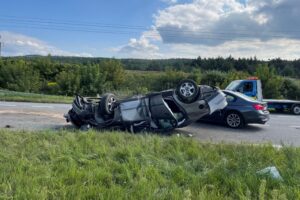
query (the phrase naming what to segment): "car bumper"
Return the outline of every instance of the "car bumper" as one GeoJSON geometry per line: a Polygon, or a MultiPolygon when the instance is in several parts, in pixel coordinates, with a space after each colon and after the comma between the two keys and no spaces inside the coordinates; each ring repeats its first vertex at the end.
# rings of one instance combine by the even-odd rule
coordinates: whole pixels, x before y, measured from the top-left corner
{"type": "Polygon", "coordinates": [[[245,122],[246,123],[254,123],[265,124],[268,120],[269,122],[270,116],[270,115],[269,111],[254,111],[250,113],[248,113],[248,114],[244,116],[245,122]]]}

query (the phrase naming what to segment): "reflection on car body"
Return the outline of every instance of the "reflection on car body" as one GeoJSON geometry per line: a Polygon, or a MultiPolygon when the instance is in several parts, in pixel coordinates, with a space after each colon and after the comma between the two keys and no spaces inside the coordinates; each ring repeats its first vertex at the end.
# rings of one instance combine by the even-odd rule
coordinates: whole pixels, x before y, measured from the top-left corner
{"type": "Polygon", "coordinates": [[[92,98],[76,96],[72,105],[72,109],[65,115],[66,120],[79,128],[86,127],[107,128],[114,127],[133,132],[144,131],[160,131],[164,132],[173,130],[174,128],[178,128],[186,126],[197,120],[203,116],[224,108],[227,104],[224,93],[217,88],[203,85],[196,85],[194,81],[190,80],[183,80],[178,85],[175,90],[171,89],[165,91],[152,93],[142,96],[119,100],[112,94],[107,94],[99,98],[92,98]]]}

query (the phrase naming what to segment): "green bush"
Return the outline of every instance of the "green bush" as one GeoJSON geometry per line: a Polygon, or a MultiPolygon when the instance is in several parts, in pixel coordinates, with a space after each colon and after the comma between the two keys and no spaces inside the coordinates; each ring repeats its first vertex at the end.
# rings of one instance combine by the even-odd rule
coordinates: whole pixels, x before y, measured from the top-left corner
{"type": "Polygon", "coordinates": [[[5,66],[0,66],[0,87],[11,90],[26,92],[38,92],[41,86],[40,77],[40,73],[31,66],[26,65],[26,63],[22,60],[18,60],[18,61],[10,63],[5,66]]]}
{"type": "Polygon", "coordinates": [[[256,69],[255,75],[262,81],[262,85],[263,93],[264,98],[282,98],[282,96],[280,92],[280,88],[282,87],[283,79],[277,75],[276,74],[274,68],[271,68],[266,65],[259,65],[256,69]]]}
{"type": "Polygon", "coordinates": [[[68,58],[54,57],[50,56],[44,57],[32,57],[0,58],[0,88],[18,91],[39,93],[57,95],[55,94],[72,96],[77,93],[83,95],[92,96],[108,92],[115,91],[128,94],[145,93],[152,91],[159,91],[175,87],[181,80],[187,78],[192,79],[199,83],[213,86],[217,86],[223,89],[232,81],[238,79],[244,79],[252,75],[256,75],[262,80],[264,97],[269,98],[284,98],[299,99],[299,82],[295,81],[285,81],[280,75],[299,76],[298,72],[300,60],[291,62],[278,59],[272,60],[268,62],[259,61],[255,58],[234,60],[231,56],[225,59],[221,58],[209,59],[198,58],[194,60],[190,59],[146,60],[123,59],[119,60],[115,59],[85,58],[68,58]],[[127,69],[158,69],[163,71],[137,71],[129,70],[125,71],[122,61],[127,69]],[[132,65],[132,68],[127,65],[132,65]]]}
{"type": "Polygon", "coordinates": [[[207,71],[203,74],[201,82],[201,84],[207,84],[205,85],[216,86],[221,87],[224,82],[225,82],[226,78],[226,76],[227,76],[225,72],[218,71],[214,70],[210,71],[207,71]]]}
{"type": "Polygon", "coordinates": [[[281,94],[286,98],[291,99],[300,100],[300,82],[292,79],[287,79],[287,78],[283,80],[283,82],[282,86],[280,90],[281,94]]]}

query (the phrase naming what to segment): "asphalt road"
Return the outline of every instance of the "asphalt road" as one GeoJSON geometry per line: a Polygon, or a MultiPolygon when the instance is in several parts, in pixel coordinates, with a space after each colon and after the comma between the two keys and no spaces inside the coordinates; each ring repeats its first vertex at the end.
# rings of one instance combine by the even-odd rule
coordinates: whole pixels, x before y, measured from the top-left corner
{"type": "Polygon", "coordinates": [[[72,106],[69,104],[52,104],[36,103],[14,102],[0,102],[0,128],[6,128],[22,130],[22,129],[27,130],[35,130],[50,129],[54,129],[61,128],[67,125],[67,124],[63,116],[72,106]]]}
{"type": "MultiPolygon", "coordinates": [[[[231,129],[220,125],[198,122],[182,129],[178,129],[174,132],[192,136],[202,141],[239,143],[243,142],[248,143],[265,143],[269,142],[276,145],[287,145],[300,146],[300,116],[285,114],[271,114],[270,121],[264,125],[256,125],[258,124],[249,125],[243,129],[231,129]]],[[[12,102],[0,102],[0,128],[33,130],[52,129],[57,129],[66,127],[68,125],[62,115],[69,110],[71,106],[70,104],[50,104],[34,103],[12,102]]]]}

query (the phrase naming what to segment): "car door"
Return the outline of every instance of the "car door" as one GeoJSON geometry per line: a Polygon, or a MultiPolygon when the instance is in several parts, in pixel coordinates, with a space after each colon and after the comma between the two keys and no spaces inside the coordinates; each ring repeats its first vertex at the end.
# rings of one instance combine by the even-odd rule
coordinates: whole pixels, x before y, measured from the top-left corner
{"type": "Polygon", "coordinates": [[[223,122],[224,116],[227,110],[234,108],[236,103],[237,97],[228,93],[225,91],[224,91],[227,103],[228,103],[227,105],[224,109],[216,111],[210,115],[207,115],[200,119],[202,121],[219,122],[223,122]]]}
{"type": "Polygon", "coordinates": [[[229,95],[225,93],[225,97],[228,104],[227,105],[224,109],[215,111],[215,112],[210,115],[206,115],[203,119],[204,120],[211,121],[222,122],[223,120],[224,113],[226,112],[227,108],[231,103],[232,105],[232,102],[235,98],[231,95],[229,95]]]}
{"type": "Polygon", "coordinates": [[[225,97],[227,102],[227,106],[223,109],[215,113],[219,116],[214,116],[217,118],[221,121],[223,120],[225,114],[228,110],[235,109],[236,105],[237,97],[229,93],[224,92],[226,96],[225,97]]]}

